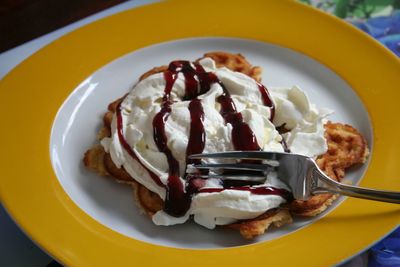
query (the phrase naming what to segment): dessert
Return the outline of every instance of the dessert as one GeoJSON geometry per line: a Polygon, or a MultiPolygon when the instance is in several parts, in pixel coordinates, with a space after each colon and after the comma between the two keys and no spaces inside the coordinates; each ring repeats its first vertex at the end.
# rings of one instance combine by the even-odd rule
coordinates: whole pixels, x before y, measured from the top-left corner
{"type": "Polygon", "coordinates": [[[326,118],[331,112],[326,109],[319,109],[310,103],[305,93],[299,87],[267,89],[260,82],[261,69],[250,65],[243,56],[220,52],[206,54],[196,62],[174,61],[167,66],[157,67],[142,75],[130,93],[110,104],[104,119],[104,127],[98,134],[101,145],[96,145],[87,151],[84,157],[84,165],[102,175],[111,176],[119,182],[130,184],[134,189],[137,202],[145,213],[158,225],[170,225],[183,223],[192,218],[197,223],[211,229],[220,226],[238,229],[245,238],[253,238],[263,233],[271,224],[279,227],[292,221],[292,215],[314,216],[326,209],[336,197],[329,194],[315,196],[306,201],[291,200],[290,191],[278,178],[274,172],[269,172],[266,182],[255,184],[239,180],[223,181],[217,178],[204,179],[188,171],[188,166],[197,161],[187,159],[190,154],[242,150],[289,151],[317,158],[317,164],[333,179],[342,180],[345,169],[355,164],[364,162],[368,154],[366,142],[360,133],[351,126],[328,122],[326,118]]]}

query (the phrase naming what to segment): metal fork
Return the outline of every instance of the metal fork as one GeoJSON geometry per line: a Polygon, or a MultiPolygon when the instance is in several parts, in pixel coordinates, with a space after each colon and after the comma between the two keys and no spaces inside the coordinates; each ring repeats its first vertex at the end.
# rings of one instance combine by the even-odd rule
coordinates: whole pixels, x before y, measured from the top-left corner
{"type": "MultiPolygon", "coordinates": [[[[224,164],[198,164],[193,166],[198,169],[227,170],[239,170],[256,171],[261,172],[261,175],[241,175],[243,180],[251,182],[257,181],[258,182],[266,180],[266,173],[272,169],[277,170],[279,179],[285,183],[290,188],[295,199],[305,200],[314,195],[326,193],[333,193],[352,197],[400,204],[400,192],[378,190],[343,184],[333,180],[323,173],[312,158],[305,156],[296,154],[280,152],[248,151],[234,151],[230,152],[225,152],[202,154],[194,154],[188,157],[194,159],[214,158],[223,159],[245,160],[244,163],[224,164]],[[251,163],[251,160],[262,160],[262,164],[251,163]]],[[[215,175],[201,175],[202,178],[211,178],[232,179],[232,175],[224,175],[223,173],[215,175]]]]}

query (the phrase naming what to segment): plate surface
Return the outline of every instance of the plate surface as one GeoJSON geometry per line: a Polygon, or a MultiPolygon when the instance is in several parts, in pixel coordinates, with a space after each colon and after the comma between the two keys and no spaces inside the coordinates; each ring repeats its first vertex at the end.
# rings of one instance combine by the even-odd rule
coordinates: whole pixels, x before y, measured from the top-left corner
{"type": "MultiPolygon", "coordinates": [[[[245,264],[250,265],[263,263],[295,265],[327,265],[336,263],[364,248],[396,226],[400,220],[400,212],[396,205],[348,199],[322,219],[305,228],[274,240],[233,248],[200,250],[171,248],[136,240],[103,225],[84,212],[85,208],[78,203],[58,174],[64,189],[60,184],[50,162],[49,143],[51,127],[59,107],[73,90],[94,72],[111,61],[137,49],[167,41],[193,37],[216,36],[245,38],[287,47],[314,58],[341,77],[341,80],[326,69],[307,68],[305,63],[303,73],[316,72],[314,78],[322,84],[336,85],[340,88],[348,88],[342,79],[355,91],[367,109],[373,126],[373,152],[369,167],[361,183],[364,186],[400,190],[396,169],[400,161],[397,151],[400,141],[396,136],[399,126],[395,125],[398,94],[393,85],[400,83],[400,64],[398,59],[368,37],[336,19],[296,3],[288,1],[260,1],[248,6],[222,1],[197,4],[176,1],[150,5],[113,16],[80,29],[60,39],[34,55],[9,74],[0,84],[1,104],[4,125],[10,125],[1,134],[3,145],[2,164],[3,170],[0,192],[5,207],[28,234],[54,256],[67,265],[94,266],[125,265],[143,263],[154,265],[220,265],[245,264]],[[327,70],[334,79],[329,78],[321,82],[318,77],[327,70]],[[229,5],[229,12],[220,12],[229,5]],[[364,58],[368,53],[368,63],[364,58]]],[[[348,122],[358,127],[371,138],[368,127],[367,115],[351,104],[345,104],[334,119],[348,122]]],[[[270,78],[266,69],[264,80],[267,85],[282,85],[283,80],[270,78]]],[[[319,86],[310,81],[303,86],[311,95],[319,86]]],[[[193,59],[207,48],[200,46],[188,56],[193,59]]],[[[262,65],[262,60],[257,61],[255,50],[249,58],[255,64],[262,65]]],[[[321,106],[337,108],[336,104],[325,99],[321,106]]],[[[156,61],[149,61],[150,66],[142,63],[141,68],[156,66],[156,61]]],[[[104,99],[98,108],[103,109],[108,100],[104,99]]],[[[163,64],[170,59],[169,55],[160,59],[163,64]]],[[[109,97],[119,96],[121,91],[115,91],[109,97]]],[[[74,112],[65,115],[73,118],[74,112]]],[[[295,64],[294,69],[303,69],[295,64]]],[[[137,69],[140,74],[145,69],[137,69]]],[[[299,83],[290,79],[289,83],[299,83]]],[[[283,57],[277,57],[281,63],[283,57]]]]}

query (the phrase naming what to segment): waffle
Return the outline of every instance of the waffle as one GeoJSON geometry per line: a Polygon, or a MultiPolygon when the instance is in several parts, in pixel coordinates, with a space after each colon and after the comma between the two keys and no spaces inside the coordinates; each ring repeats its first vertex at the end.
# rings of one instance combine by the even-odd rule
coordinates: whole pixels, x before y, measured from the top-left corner
{"type": "MultiPolygon", "coordinates": [[[[320,169],[332,179],[341,182],[345,175],[345,170],[350,167],[359,164],[365,163],[368,156],[369,152],[365,138],[354,128],[352,126],[344,124],[328,122],[325,126],[325,136],[327,140],[328,149],[326,153],[318,157],[316,161],[320,169]]],[[[290,209],[292,214],[303,216],[316,216],[328,207],[336,197],[335,195],[327,194],[320,194],[312,197],[306,201],[296,200],[290,204],[290,209]]]]}
{"type": "MultiPolygon", "coordinates": [[[[317,163],[322,170],[330,177],[335,180],[341,181],[345,174],[345,170],[350,167],[360,163],[364,163],[368,155],[368,149],[367,144],[363,136],[355,129],[348,125],[328,122],[325,126],[325,135],[328,145],[328,151],[317,159],[317,163]]],[[[281,226],[292,222],[292,215],[303,216],[315,216],[324,211],[327,207],[331,205],[336,196],[329,194],[324,194],[311,197],[305,201],[295,200],[285,207],[270,210],[256,218],[241,221],[221,227],[238,230],[243,237],[247,239],[251,239],[263,234],[270,226],[281,227],[281,226]]],[[[150,191],[145,187],[137,182],[125,171],[123,167],[119,168],[115,166],[109,154],[105,152],[101,145],[96,144],[85,153],[83,161],[85,166],[89,169],[103,176],[109,177],[119,182],[132,186],[137,205],[143,213],[150,217],[163,208],[163,200],[156,194],[150,191]]],[[[240,54],[235,55],[224,52],[212,52],[204,54],[203,58],[208,57],[212,58],[218,67],[224,66],[232,70],[241,72],[249,76],[258,81],[261,80],[261,67],[254,67],[240,54]]],[[[111,135],[110,130],[112,119],[118,105],[124,98],[121,98],[109,104],[108,111],[104,114],[103,121],[104,126],[99,132],[97,136],[98,141],[111,135]]],[[[152,69],[141,76],[139,81],[153,74],[165,71],[168,66],[160,66],[152,69]]]]}

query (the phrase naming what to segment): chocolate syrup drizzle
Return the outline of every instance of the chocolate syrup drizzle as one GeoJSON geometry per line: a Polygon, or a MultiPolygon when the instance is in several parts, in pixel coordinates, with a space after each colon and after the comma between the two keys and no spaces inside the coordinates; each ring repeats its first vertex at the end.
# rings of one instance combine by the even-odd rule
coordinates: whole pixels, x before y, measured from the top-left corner
{"type": "MultiPolygon", "coordinates": [[[[190,131],[188,143],[186,151],[186,155],[198,154],[203,152],[205,145],[206,136],[203,123],[204,117],[204,111],[200,99],[193,99],[189,104],[188,108],[190,113],[191,120],[190,127],[190,131]]],[[[187,164],[199,164],[200,160],[191,159],[187,158],[187,164]]]]}
{"type": "Polygon", "coordinates": [[[265,106],[270,107],[271,114],[270,115],[270,121],[272,122],[275,116],[275,107],[271,97],[266,87],[262,84],[256,81],[257,84],[265,106]]]}
{"type": "Polygon", "coordinates": [[[220,192],[227,189],[233,190],[244,191],[248,191],[252,193],[252,194],[265,195],[276,195],[281,196],[287,199],[291,199],[291,193],[284,189],[272,187],[270,186],[252,187],[248,186],[231,186],[233,187],[217,188],[203,188],[198,191],[200,193],[207,193],[220,192]]]}
{"type": "MultiPolygon", "coordinates": [[[[220,192],[228,189],[232,190],[249,191],[254,194],[271,195],[278,195],[291,200],[291,193],[286,190],[267,186],[263,186],[251,187],[250,184],[232,183],[223,184],[223,188],[202,188],[205,184],[205,180],[192,175],[187,175],[184,183],[179,174],[179,163],[175,158],[167,145],[167,138],[165,130],[165,124],[171,112],[171,106],[173,102],[171,98],[171,91],[179,73],[183,73],[185,80],[185,94],[182,99],[190,102],[188,107],[191,119],[190,128],[190,133],[186,152],[187,164],[199,163],[199,160],[189,160],[187,156],[203,152],[205,145],[206,135],[203,122],[204,120],[204,112],[201,101],[196,97],[205,93],[210,90],[212,84],[217,83],[223,88],[223,94],[216,99],[221,105],[220,113],[224,120],[232,125],[232,140],[235,150],[260,150],[256,137],[248,124],[244,122],[241,113],[237,111],[236,107],[229,93],[223,84],[213,72],[206,72],[200,64],[187,61],[174,61],[169,64],[168,70],[164,71],[164,76],[166,83],[160,111],[156,115],[153,120],[153,138],[160,152],[164,153],[167,159],[169,168],[167,185],[163,184],[158,176],[141,163],[136,154],[127,142],[123,133],[121,109],[121,103],[117,109],[117,119],[118,137],[124,149],[146,169],[156,184],[166,189],[166,195],[164,211],[172,216],[179,217],[184,215],[190,207],[191,201],[193,194],[205,192],[220,192]]],[[[275,112],[275,108],[271,98],[265,86],[257,82],[257,83],[264,105],[270,107],[271,112],[270,119],[272,122],[275,112]]]]}
{"type": "Polygon", "coordinates": [[[126,140],[123,131],[123,125],[122,110],[122,106],[121,108],[122,100],[117,107],[116,111],[117,117],[117,131],[119,140],[124,149],[128,152],[128,154],[138,162],[140,163],[142,167],[144,167],[151,177],[156,184],[160,186],[165,188],[165,186],[157,175],[149,169],[143,164],[141,162],[135,152],[126,140]]]}

